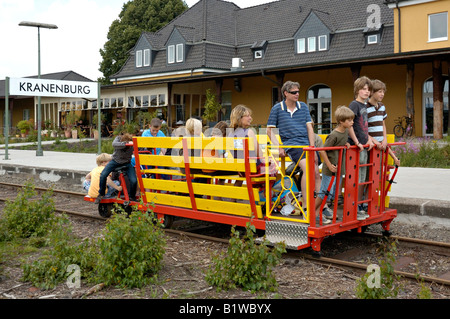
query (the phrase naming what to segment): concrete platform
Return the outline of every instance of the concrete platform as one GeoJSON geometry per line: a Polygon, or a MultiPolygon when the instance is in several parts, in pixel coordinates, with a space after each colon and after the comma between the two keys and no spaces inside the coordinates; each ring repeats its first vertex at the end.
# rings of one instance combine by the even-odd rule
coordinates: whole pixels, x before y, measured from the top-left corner
{"type": "MultiPolygon", "coordinates": [[[[74,153],[43,151],[43,156],[36,156],[36,151],[8,149],[8,160],[5,159],[5,150],[0,148],[0,178],[4,180],[14,176],[30,177],[47,183],[64,183],[66,187],[72,187],[74,191],[82,191],[81,185],[85,175],[96,166],[96,154],[74,153]]],[[[444,218],[450,218],[450,169],[413,168],[409,167],[400,167],[395,178],[396,183],[392,185],[390,195],[390,207],[395,208],[401,213],[444,218]]]]}

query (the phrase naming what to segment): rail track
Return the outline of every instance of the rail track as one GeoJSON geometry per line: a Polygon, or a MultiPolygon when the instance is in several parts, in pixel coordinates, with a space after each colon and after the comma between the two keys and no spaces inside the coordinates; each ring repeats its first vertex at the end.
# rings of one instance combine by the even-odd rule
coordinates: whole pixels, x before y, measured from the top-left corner
{"type": "MultiPolygon", "coordinates": [[[[98,215],[97,207],[83,201],[85,194],[63,190],[53,189],[55,200],[55,211],[58,213],[64,213],[70,216],[74,216],[83,218],[108,221],[107,219],[98,215]],[[72,200],[76,203],[71,205],[72,200]]],[[[342,252],[330,257],[316,256],[304,251],[291,251],[284,255],[288,258],[295,260],[303,259],[331,266],[345,268],[360,272],[366,271],[368,264],[359,261],[357,262],[348,260],[352,254],[342,252]]],[[[450,255],[450,243],[398,236],[391,235],[390,238],[397,241],[401,247],[412,247],[435,252],[437,257],[447,259],[450,255]]],[[[198,227],[194,230],[189,228],[184,230],[174,229],[165,229],[166,233],[176,236],[181,236],[226,244],[228,244],[228,239],[204,234],[198,227]]],[[[420,279],[426,282],[434,283],[446,286],[450,286],[450,272],[441,277],[425,275],[419,275],[416,273],[399,270],[395,270],[395,274],[405,278],[416,280],[420,279]]],[[[3,190],[0,196],[0,201],[4,201],[14,199],[18,189],[24,186],[20,184],[0,183],[3,190]]],[[[354,241],[356,236],[361,240],[375,240],[383,236],[382,234],[366,232],[359,235],[353,234],[349,235],[345,233],[341,237],[348,237],[353,236],[349,239],[354,241]]],[[[214,233],[214,225],[203,227],[203,229],[209,229],[208,233],[214,233]]],[[[35,187],[35,190],[45,192],[49,188],[35,187]]],[[[362,252],[356,248],[353,257],[362,252]]]]}

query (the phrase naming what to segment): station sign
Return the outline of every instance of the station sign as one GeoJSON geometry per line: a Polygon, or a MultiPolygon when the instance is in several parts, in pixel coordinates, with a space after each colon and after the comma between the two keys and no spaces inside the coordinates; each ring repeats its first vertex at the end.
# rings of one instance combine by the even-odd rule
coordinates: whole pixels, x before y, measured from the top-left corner
{"type": "Polygon", "coordinates": [[[98,92],[98,86],[97,82],[64,81],[60,80],[39,79],[27,78],[10,78],[10,95],[31,96],[61,97],[91,98],[97,98],[98,92]]]}

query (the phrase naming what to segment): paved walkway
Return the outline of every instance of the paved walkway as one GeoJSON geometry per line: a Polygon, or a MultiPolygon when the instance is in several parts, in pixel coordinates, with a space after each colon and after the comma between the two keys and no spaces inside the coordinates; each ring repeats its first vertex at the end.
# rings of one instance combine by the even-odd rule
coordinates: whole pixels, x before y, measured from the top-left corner
{"type": "MultiPolygon", "coordinates": [[[[417,168],[405,167],[400,167],[395,178],[396,183],[392,185],[390,194],[391,200],[391,207],[397,208],[399,212],[412,213],[423,215],[428,215],[437,217],[450,218],[450,169],[417,168]]],[[[8,160],[5,159],[5,151],[0,144],[0,165],[17,166],[22,166],[53,169],[82,172],[89,172],[96,164],[96,154],[74,153],[43,151],[43,156],[36,156],[36,151],[32,150],[20,150],[8,149],[8,160]]],[[[79,140],[65,140],[69,142],[75,142],[79,140]]]]}

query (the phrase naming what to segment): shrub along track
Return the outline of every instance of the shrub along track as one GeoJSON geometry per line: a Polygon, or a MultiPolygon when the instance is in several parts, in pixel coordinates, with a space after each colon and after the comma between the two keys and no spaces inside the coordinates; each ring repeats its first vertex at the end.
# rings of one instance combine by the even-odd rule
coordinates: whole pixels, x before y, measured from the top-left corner
{"type": "MultiPolygon", "coordinates": [[[[356,281],[366,270],[368,263],[376,263],[375,248],[379,234],[350,235],[346,233],[326,240],[321,258],[312,257],[310,251],[288,252],[276,271],[279,287],[276,296],[283,298],[353,298],[356,281]]],[[[212,255],[217,252],[226,250],[228,239],[223,237],[223,230],[229,234],[229,227],[220,226],[183,220],[177,220],[174,224],[174,229],[168,229],[165,233],[170,234],[165,259],[167,273],[161,275],[163,283],[146,294],[145,297],[158,298],[165,296],[177,298],[191,296],[198,298],[247,298],[255,295],[237,289],[232,292],[217,292],[204,281],[203,271],[209,267],[212,255]],[[221,234],[220,238],[206,234],[216,233],[219,228],[221,234]],[[178,274],[173,276],[173,271],[178,274]]],[[[430,245],[436,246],[434,242],[414,239],[413,243],[407,244],[412,239],[391,236],[398,240],[399,258],[396,265],[397,274],[410,280],[400,294],[399,298],[416,298],[420,287],[416,278],[419,271],[422,280],[431,286],[434,298],[450,298],[450,291],[448,273],[449,265],[448,258],[450,251],[448,243],[438,243],[439,248],[429,249],[430,245]]],[[[74,233],[81,237],[97,236],[107,220],[97,214],[97,206],[83,201],[84,194],[61,190],[53,190],[57,212],[64,213],[74,217],[74,233]],[[88,226],[88,233],[80,228],[88,226]]],[[[67,292],[67,287],[63,296],[75,298],[94,295],[99,298],[123,298],[124,291],[111,288],[88,293],[92,287],[82,292],[67,292]]],[[[1,198],[13,199],[22,185],[14,184],[3,184],[1,198]]],[[[28,286],[25,294],[32,298],[34,294],[42,296],[42,292],[38,292],[28,286]],[[31,295],[29,289],[34,290],[31,295]]],[[[2,293],[9,295],[0,279],[0,299],[2,293]]],[[[132,293],[126,295],[132,298],[142,298],[132,293]]],[[[275,293],[266,293],[262,294],[268,298],[275,293]]],[[[46,191],[46,188],[34,187],[39,191],[46,191]]],[[[11,293],[17,291],[20,287],[11,289],[11,293]]]]}

